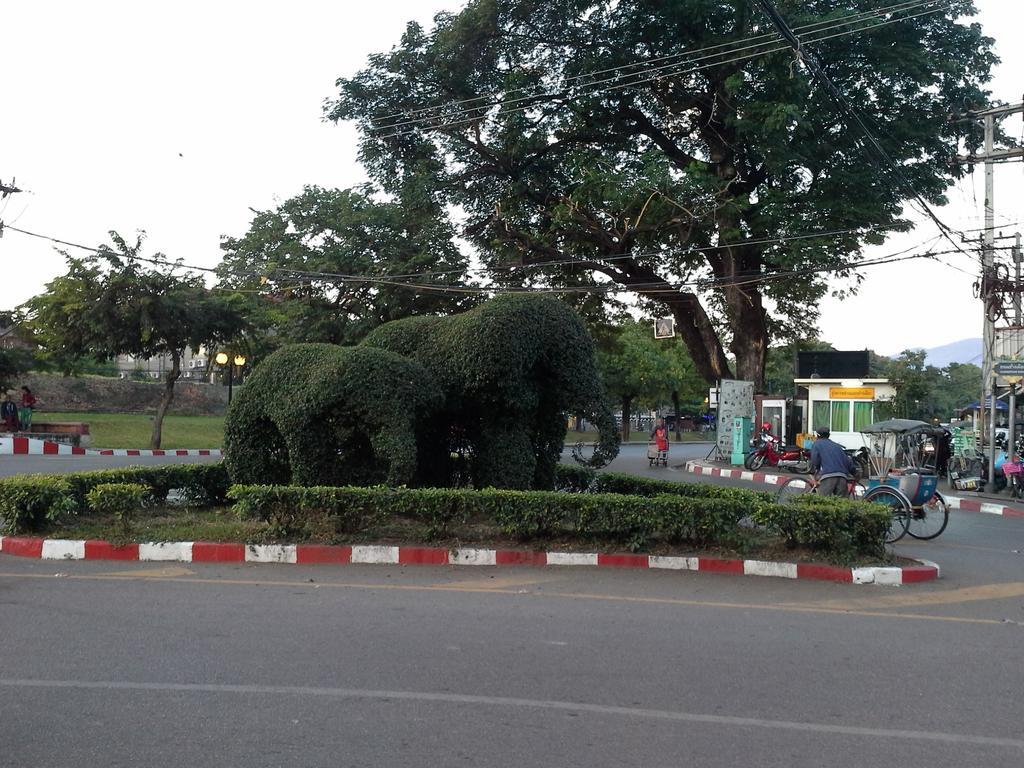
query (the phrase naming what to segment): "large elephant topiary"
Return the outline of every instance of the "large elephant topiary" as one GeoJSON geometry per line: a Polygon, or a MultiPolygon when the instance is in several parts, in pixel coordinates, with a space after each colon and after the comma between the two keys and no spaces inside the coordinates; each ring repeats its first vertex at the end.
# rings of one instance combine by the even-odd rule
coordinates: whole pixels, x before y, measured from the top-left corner
{"type": "MultiPolygon", "coordinates": [[[[453,432],[471,446],[473,482],[478,487],[551,488],[566,433],[566,415],[586,416],[599,427],[600,439],[592,464],[608,463],[618,452],[618,436],[613,417],[604,399],[592,339],[576,313],[561,301],[542,295],[503,295],[464,313],[449,317],[415,317],[384,324],[366,337],[360,346],[387,350],[412,358],[433,374],[445,395],[444,408],[435,418],[436,427],[425,435],[435,446],[420,453],[447,460],[453,432]]],[[[447,476],[445,468],[436,462],[432,467],[420,467],[422,472],[441,485],[447,476]]]]}
{"type": "Polygon", "coordinates": [[[443,404],[443,396],[433,376],[419,363],[386,350],[363,347],[342,347],[326,344],[295,344],[276,351],[258,365],[232,403],[225,423],[225,459],[233,481],[241,483],[292,483],[302,485],[334,485],[387,483],[394,486],[413,482],[418,464],[418,430],[443,404]]]}

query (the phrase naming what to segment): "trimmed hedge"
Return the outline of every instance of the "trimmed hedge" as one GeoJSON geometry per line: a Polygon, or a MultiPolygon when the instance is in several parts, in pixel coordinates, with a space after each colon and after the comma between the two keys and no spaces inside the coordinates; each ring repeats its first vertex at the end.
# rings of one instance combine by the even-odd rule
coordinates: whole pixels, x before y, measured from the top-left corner
{"type": "MultiPolygon", "coordinates": [[[[270,535],[281,539],[331,541],[356,533],[372,533],[379,525],[401,518],[423,523],[429,538],[443,538],[461,524],[486,522],[507,536],[520,540],[567,537],[627,546],[635,551],[654,543],[735,547],[744,545],[744,531],[739,522],[746,519],[783,538],[787,546],[800,546],[823,552],[832,560],[849,561],[861,556],[883,556],[890,512],[885,506],[808,496],[781,506],[765,493],[692,484],[653,481],[635,485],[647,495],[605,492],[576,493],[510,490],[424,489],[369,487],[233,486],[228,493],[240,517],[264,520],[270,527],[270,535]]],[[[609,487],[625,487],[624,476],[606,475],[609,487]]],[[[573,473],[566,476],[580,480],[584,476],[573,473]]]]}
{"type": "Polygon", "coordinates": [[[371,531],[378,523],[395,518],[413,519],[424,524],[431,538],[444,537],[455,525],[475,521],[488,521],[503,534],[522,541],[543,537],[568,535],[580,539],[622,544],[638,550],[654,539],[667,543],[689,542],[700,545],[735,544],[738,533],[737,522],[750,512],[746,505],[733,500],[712,500],[663,495],[652,498],[614,494],[573,494],[540,491],[382,488],[348,487],[233,486],[229,493],[240,516],[268,521],[273,535],[285,538],[301,537],[327,541],[343,534],[371,531]]]}
{"type": "Polygon", "coordinates": [[[783,537],[789,546],[804,546],[829,553],[840,559],[851,559],[859,555],[878,557],[884,555],[886,538],[891,518],[891,511],[887,506],[868,502],[807,495],[792,500],[786,504],[770,504],[759,507],[752,515],[754,522],[783,537]]]}
{"type": "Polygon", "coordinates": [[[40,530],[48,522],[75,511],[75,501],[71,494],[71,485],[64,478],[52,476],[20,476],[0,479],[0,533],[15,534],[40,530]]]}
{"type": "Polygon", "coordinates": [[[65,515],[79,514],[92,508],[89,499],[90,492],[103,485],[137,485],[142,487],[141,506],[164,503],[171,490],[178,490],[186,504],[201,506],[226,505],[229,480],[226,468],[221,463],[196,465],[167,465],[151,467],[130,467],[74,473],[56,476],[42,475],[19,476],[0,479],[0,532],[14,534],[39,530],[48,522],[54,521],[65,515]]]}
{"type": "Polygon", "coordinates": [[[134,483],[103,483],[95,486],[87,493],[86,498],[89,510],[95,513],[111,515],[120,522],[125,533],[129,532],[135,513],[143,504],[149,490],[145,485],[134,483]]]}

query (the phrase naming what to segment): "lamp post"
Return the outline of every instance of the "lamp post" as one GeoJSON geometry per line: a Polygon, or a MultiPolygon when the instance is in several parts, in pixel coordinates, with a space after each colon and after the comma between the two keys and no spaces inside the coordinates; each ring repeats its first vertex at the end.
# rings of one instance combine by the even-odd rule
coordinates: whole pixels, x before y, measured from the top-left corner
{"type": "Polygon", "coordinates": [[[240,368],[245,365],[246,359],[244,355],[237,354],[233,357],[232,364],[228,365],[229,361],[229,355],[224,352],[219,352],[215,358],[216,362],[221,366],[227,366],[228,382],[228,404],[230,405],[232,399],[233,389],[233,371],[236,366],[240,368]]]}

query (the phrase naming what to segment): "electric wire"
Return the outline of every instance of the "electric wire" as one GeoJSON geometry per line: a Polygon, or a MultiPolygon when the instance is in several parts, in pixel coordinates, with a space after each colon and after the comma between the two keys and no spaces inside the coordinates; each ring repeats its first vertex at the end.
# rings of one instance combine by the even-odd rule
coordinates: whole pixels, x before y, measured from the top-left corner
{"type": "MultiPolygon", "coordinates": [[[[678,53],[649,58],[645,60],[568,76],[562,79],[563,86],[588,78],[631,69],[650,70],[652,64],[663,63],[671,60],[676,65],[683,59],[700,60],[705,57],[693,58],[698,55],[721,49],[733,49],[739,41],[749,43],[782,40],[778,33],[772,32],[678,53]]],[[[373,130],[385,130],[396,127],[402,123],[392,122],[399,118],[407,118],[462,105],[473,105],[469,107],[463,107],[463,111],[484,109],[505,104],[515,103],[518,99],[508,99],[510,95],[532,91],[528,86],[507,90],[504,100],[492,99],[487,96],[477,96],[415,109],[401,111],[377,117],[379,124],[373,130]]],[[[912,10],[940,0],[906,0],[890,6],[852,14],[840,18],[828,19],[799,26],[794,29],[803,32],[815,31],[821,27],[834,28],[841,25],[848,25],[867,18],[880,18],[883,14],[912,10]]],[[[526,98],[535,99],[546,94],[530,93],[526,98]]]]}
{"type": "MultiPolygon", "coordinates": [[[[689,57],[685,60],[653,67],[639,64],[629,66],[643,67],[640,71],[624,75],[596,80],[573,88],[590,89],[594,86],[609,83],[615,83],[624,78],[634,78],[643,75],[677,69],[681,66],[741,52],[778,42],[783,42],[778,33],[745,38],[680,54],[676,57],[689,57]],[[702,56],[696,55],[718,49],[724,49],[716,53],[702,56]],[[744,42],[753,44],[737,45],[744,42]]],[[[567,89],[563,86],[560,90],[537,93],[514,99],[496,99],[471,107],[458,110],[448,120],[459,118],[458,112],[466,115],[497,107],[511,105],[530,100],[532,106],[536,103],[564,96],[567,89]]],[[[412,117],[418,113],[449,108],[475,99],[465,99],[447,104],[421,108],[397,114],[390,117],[403,116],[413,118],[399,121],[386,122],[386,118],[378,118],[382,123],[374,126],[372,130],[383,132],[437,118],[441,115],[412,117]]],[[[880,9],[838,19],[826,20],[799,28],[811,32],[825,32],[862,21],[882,18],[889,9],[880,9]]],[[[951,5],[952,0],[915,0],[892,6],[897,10],[911,10],[938,2],[945,6],[951,5]]],[[[630,85],[649,82],[652,78],[627,82],[619,85],[630,85]]],[[[701,68],[729,63],[735,59],[724,62],[716,62],[701,68]]],[[[916,16],[908,16],[889,20],[889,23],[916,16]]],[[[566,82],[584,76],[580,75],[565,79],[566,82]]],[[[612,68],[607,70],[598,70],[597,74],[616,70],[612,68]]],[[[501,114],[509,114],[521,110],[507,110],[501,114]]],[[[785,50],[786,45],[771,50],[785,50]]],[[[927,12],[931,13],[943,9],[940,7],[927,12]]],[[[610,89],[599,89],[595,92],[602,92],[610,89]]],[[[474,100],[481,100],[487,97],[478,97],[474,100]]]]}
{"type": "MultiPolygon", "coordinates": [[[[667,77],[677,77],[728,64],[760,57],[772,53],[789,50],[789,44],[781,44],[774,47],[764,49],[727,59],[715,61],[686,69],[677,69],[678,65],[665,68],[671,70],[651,76],[613,84],[606,87],[586,91],[586,96],[612,92],[663,79],[667,77]]],[[[447,121],[436,124],[424,124],[423,120],[408,121],[422,125],[414,128],[383,133],[374,137],[381,140],[416,134],[422,130],[431,131],[440,131],[478,122],[484,119],[485,115],[477,114],[471,117],[450,116],[447,121]]],[[[954,0],[942,0],[943,5],[920,13],[888,20],[853,30],[808,39],[808,43],[820,42],[863,32],[945,10],[954,0]]],[[[570,99],[570,95],[562,92],[552,92],[532,99],[532,104],[502,110],[497,116],[503,117],[532,109],[538,105],[550,101],[570,99]]],[[[373,131],[383,131],[402,126],[396,125],[389,127],[375,127],[373,131]]],[[[503,102],[494,102],[491,107],[502,106],[503,102]]],[[[463,110],[464,115],[482,108],[474,110],[463,110]]],[[[837,23],[831,29],[846,25],[837,23]]]]}

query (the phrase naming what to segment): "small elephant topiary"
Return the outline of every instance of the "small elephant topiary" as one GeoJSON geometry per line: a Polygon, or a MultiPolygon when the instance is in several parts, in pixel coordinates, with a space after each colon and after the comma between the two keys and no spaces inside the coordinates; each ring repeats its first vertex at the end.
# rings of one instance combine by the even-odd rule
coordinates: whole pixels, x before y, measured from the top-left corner
{"type": "Polygon", "coordinates": [[[225,450],[227,466],[234,482],[261,484],[335,485],[406,484],[414,481],[419,461],[417,446],[424,426],[443,404],[443,395],[433,376],[421,364],[393,352],[367,347],[341,347],[328,344],[295,344],[276,351],[258,365],[232,403],[225,424],[225,450]]]}

